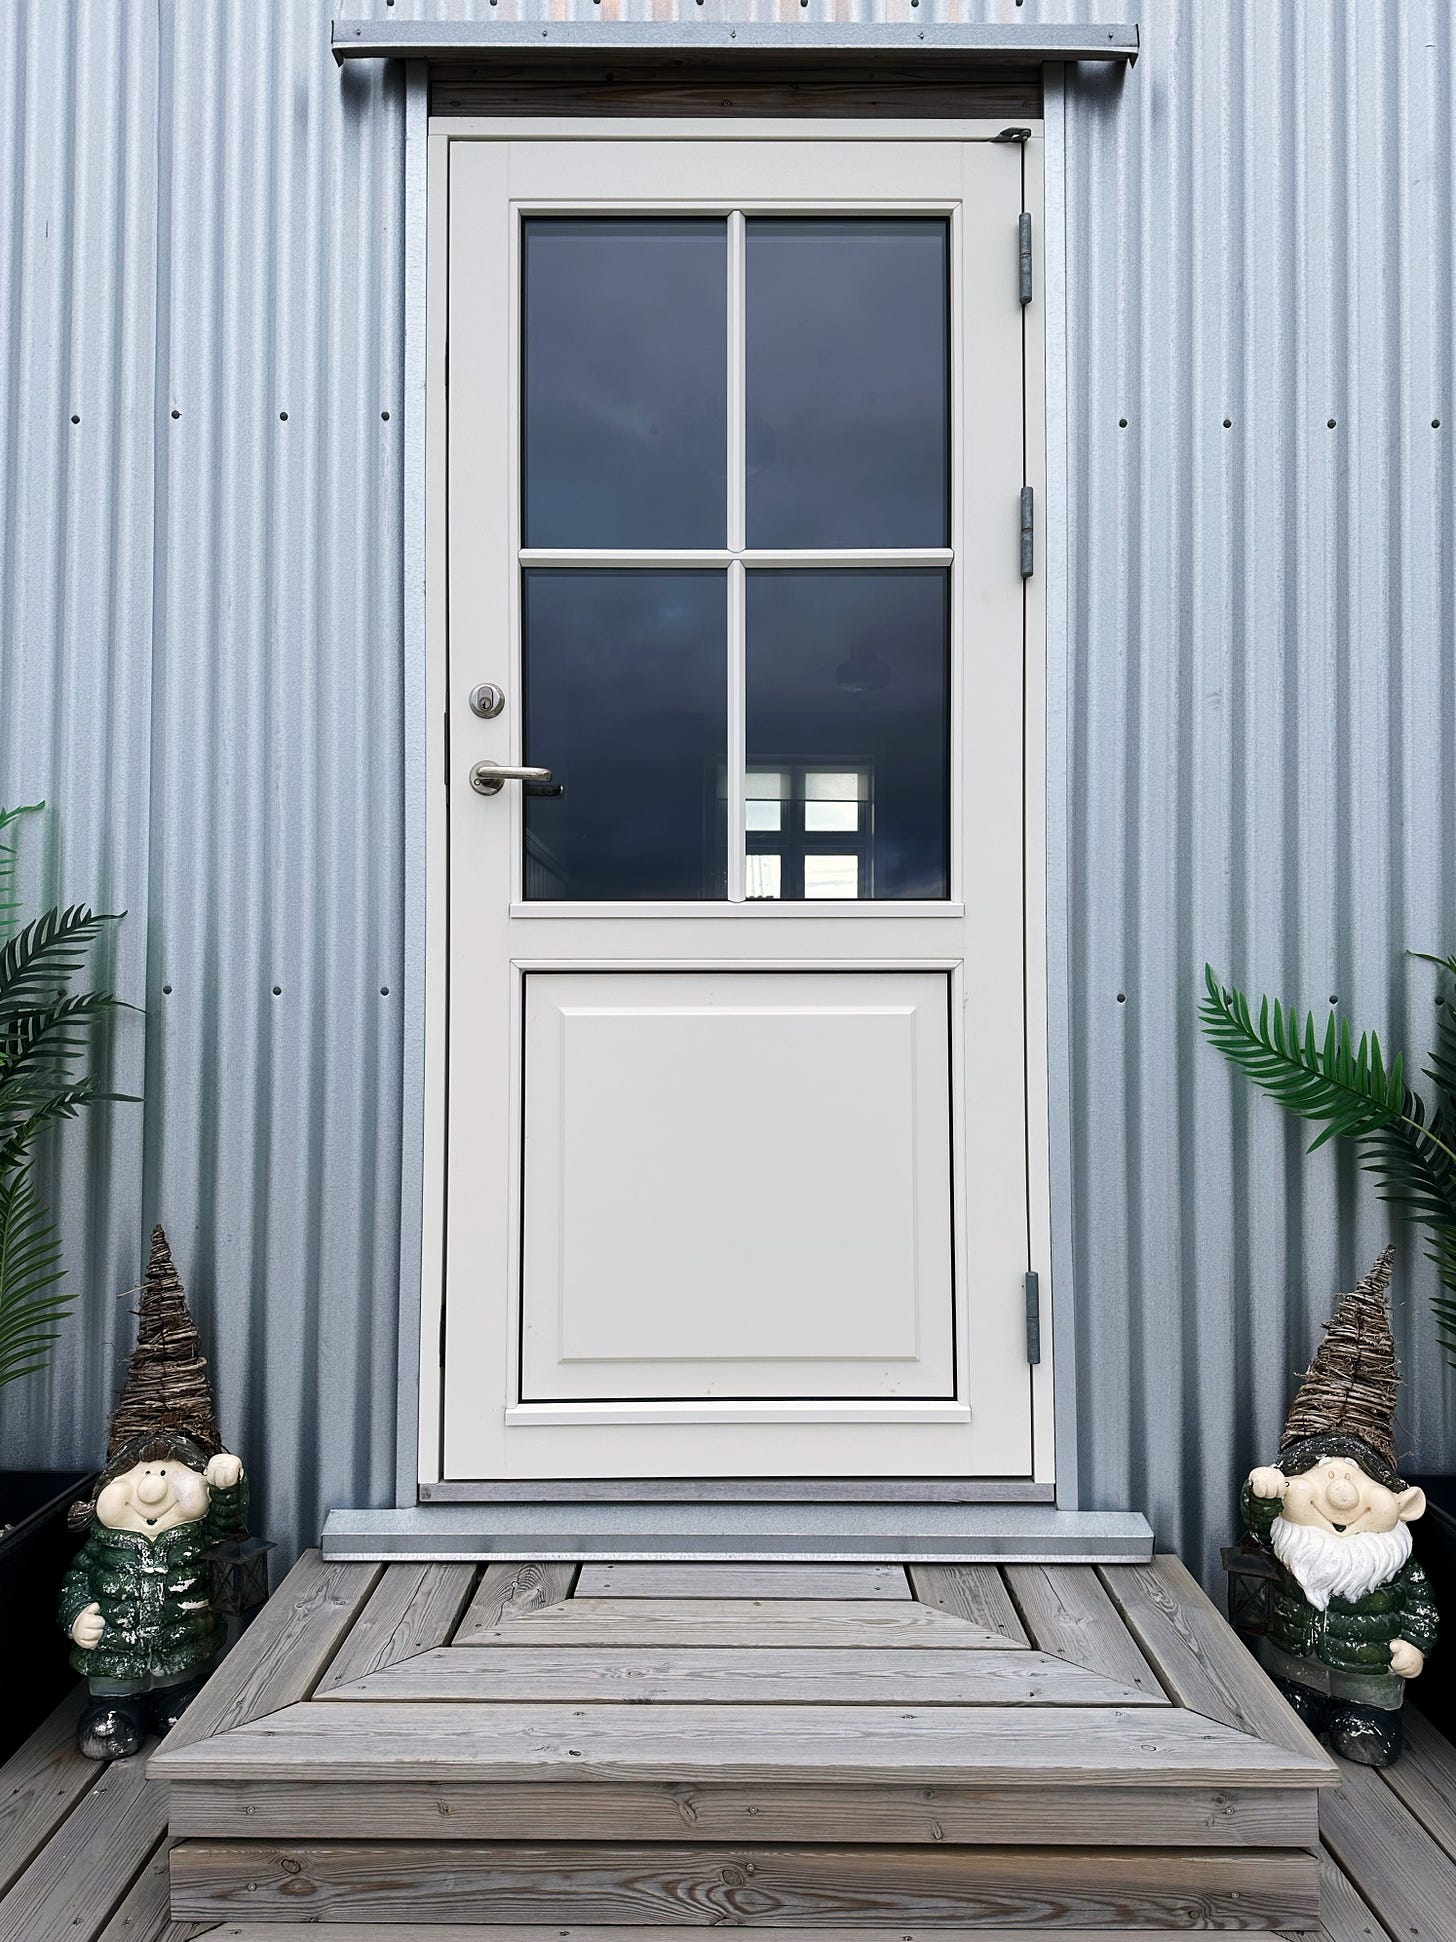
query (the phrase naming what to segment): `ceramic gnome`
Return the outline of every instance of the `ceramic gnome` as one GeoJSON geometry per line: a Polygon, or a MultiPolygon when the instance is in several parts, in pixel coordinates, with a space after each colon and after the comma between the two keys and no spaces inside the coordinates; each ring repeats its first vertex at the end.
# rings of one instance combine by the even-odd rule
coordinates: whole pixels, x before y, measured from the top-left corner
{"type": "Polygon", "coordinates": [[[1405,1682],[1419,1674],[1436,1638],[1437,1616],[1424,1572],[1412,1556],[1411,1524],[1425,1511],[1425,1495],[1397,1475],[1394,1421],[1400,1374],[1387,1306],[1394,1249],[1388,1247],[1355,1291],[1342,1296],[1290,1411],[1276,1464],[1253,1469],[1242,1491],[1246,1527],[1280,1564],[1269,1634],[1259,1642],[1266,1667],[1301,1717],[1347,1759],[1380,1768],[1400,1752],[1405,1682]]]}
{"type": "Polygon", "coordinates": [[[62,1583],[58,1622],[72,1642],[71,1664],[88,1679],[90,1697],[78,1723],[77,1745],[91,1759],[109,1759],[135,1753],[148,1729],[165,1734],[201,1686],[222,1644],[224,1623],[208,1606],[206,1552],[214,1543],[243,1534],[246,1523],[246,1487],[239,1458],[223,1452],[199,1338],[161,1226],[155,1227],[141,1299],[137,1342],[109,1431],[107,1463],[90,1500],[73,1507],[72,1523],[90,1533],[62,1583]]]}

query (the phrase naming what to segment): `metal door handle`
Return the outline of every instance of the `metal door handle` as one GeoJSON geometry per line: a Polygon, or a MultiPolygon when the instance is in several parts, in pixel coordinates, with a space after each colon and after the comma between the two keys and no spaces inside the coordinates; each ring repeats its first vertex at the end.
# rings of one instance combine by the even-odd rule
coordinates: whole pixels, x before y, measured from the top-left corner
{"type": "Polygon", "coordinates": [[[475,763],[470,772],[470,784],[476,792],[489,797],[499,792],[506,780],[519,780],[525,782],[549,782],[553,779],[551,770],[539,767],[512,767],[485,761],[475,763]]]}

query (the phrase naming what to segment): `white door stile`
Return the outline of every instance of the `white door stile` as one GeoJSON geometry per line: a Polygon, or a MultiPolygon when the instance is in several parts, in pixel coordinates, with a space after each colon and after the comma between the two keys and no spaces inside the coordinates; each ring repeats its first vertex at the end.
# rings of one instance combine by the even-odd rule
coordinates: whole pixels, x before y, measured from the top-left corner
{"type": "MultiPolygon", "coordinates": [[[[436,1080],[432,1110],[451,1119],[448,1143],[432,1134],[439,1191],[449,1196],[441,1276],[447,1290],[442,1395],[422,1376],[421,1479],[824,1475],[1050,1477],[1050,1368],[1026,1368],[1020,1274],[1033,1262],[1047,1280],[1035,1162],[1026,1100],[1045,1076],[1027,1062],[1022,1003],[1038,995],[1033,823],[1025,819],[1023,751],[1034,743],[1039,673],[1020,652],[1027,596],[1014,572],[1014,498],[1021,481],[1022,395],[1003,381],[1010,317],[985,295],[989,259],[1012,266],[1014,242],[985,199],[990,123],[887,137],[884,123],[855,131],[695,124],[674,140],[661,124],[547,127],[448,123],[431,188],[449,171],[450,436],[444,490],[451,524],[448,607],[449,861],[449,1078],[436,1080]],[[520,1384],[526,980],[534,974],[940,973],[948,980],[951,1044],[948,1081],[956,1301],[954,1401],[522,1401],[520,1384]],[[947,213],[952,228],[951,548],[756,552],[744,549],[741,331],[730,346],[729,547],[698,552],[520,549],[517,534],[520,210],[727,212],[732,303],[742,313],[745,212],[947,213]],[[951,565],[951,878],[946,902],[748,904],[742,839],[728,843],[728,899],[709,903],[528,901],[524,891],[524,801],[517,785],[483,801],[464,782],[471,761],[521,762],[520,565],[622,565],[726,568],[728,611],[728,829],[743,829],[746,572],[824,565],[951,565]],[[481,679],[503,680],[512,705],[494,722],[470,717],[463,697],[481,679]],[[966,1283],[982,1266],[981,1237],[1006,1233],[1008,1204],[1023,1209],[1014,1249],[999,1241],[971,1306],[966,1283]],[[967,476],[963,458],[972,421],[978,452],[1016,452],[1016,462],[967,476]],[[495,426],[501,457],[485,469],[461,426],[495,426]]],[[[1002,147],[995,165],[1018,171],[1020,154],[1002,147]]],[[[444,943],[437,899],[432,923],[437,963],[444,943]]]]}

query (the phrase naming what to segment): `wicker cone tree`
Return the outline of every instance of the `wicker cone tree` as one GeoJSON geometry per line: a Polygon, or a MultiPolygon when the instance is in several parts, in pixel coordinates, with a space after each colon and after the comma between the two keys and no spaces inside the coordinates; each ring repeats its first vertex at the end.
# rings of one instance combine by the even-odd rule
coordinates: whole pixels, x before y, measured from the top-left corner
{"type": "Polygon", "coordinates": [[[1293,1403],[1281,1439],[1281,1452],[1312,1436],[1336,1433],[1360,1438],[1394,1470],[1397,1466],[1394,1420],[1399,1390],[1399,1363],[1389,1318],[1388,1299],[1395,1249],[1388,1245],[1355,1290],[1341,1297],[1293,1403]]]}
{"type": "Polygon", "coordinates": [[[190,1437],[211,1454],[223,1447],[199,1335],[163,1229],[159,1224],[152,1231],[150,1255],[141,1291],[137,1341],[131,1355],[125,1386],[112,1417],[108,1437],[108,1459],[138,1436],[168,1432],[190,1437]]]}

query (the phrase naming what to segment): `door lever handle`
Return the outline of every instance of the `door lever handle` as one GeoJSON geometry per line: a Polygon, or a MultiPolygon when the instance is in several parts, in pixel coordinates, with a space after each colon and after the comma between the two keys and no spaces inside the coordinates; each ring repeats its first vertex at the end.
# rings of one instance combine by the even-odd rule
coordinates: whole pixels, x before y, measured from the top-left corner
{"type": "Polygon", "coordinates": [[[552,773],[550,769],[538,767],[515,767],[481,760],[471,768],[469,779],[472,788],[481,795],[492,796],[499,792],[506,780],[519,780],[525,782],[552,782],[552,773]]]}

